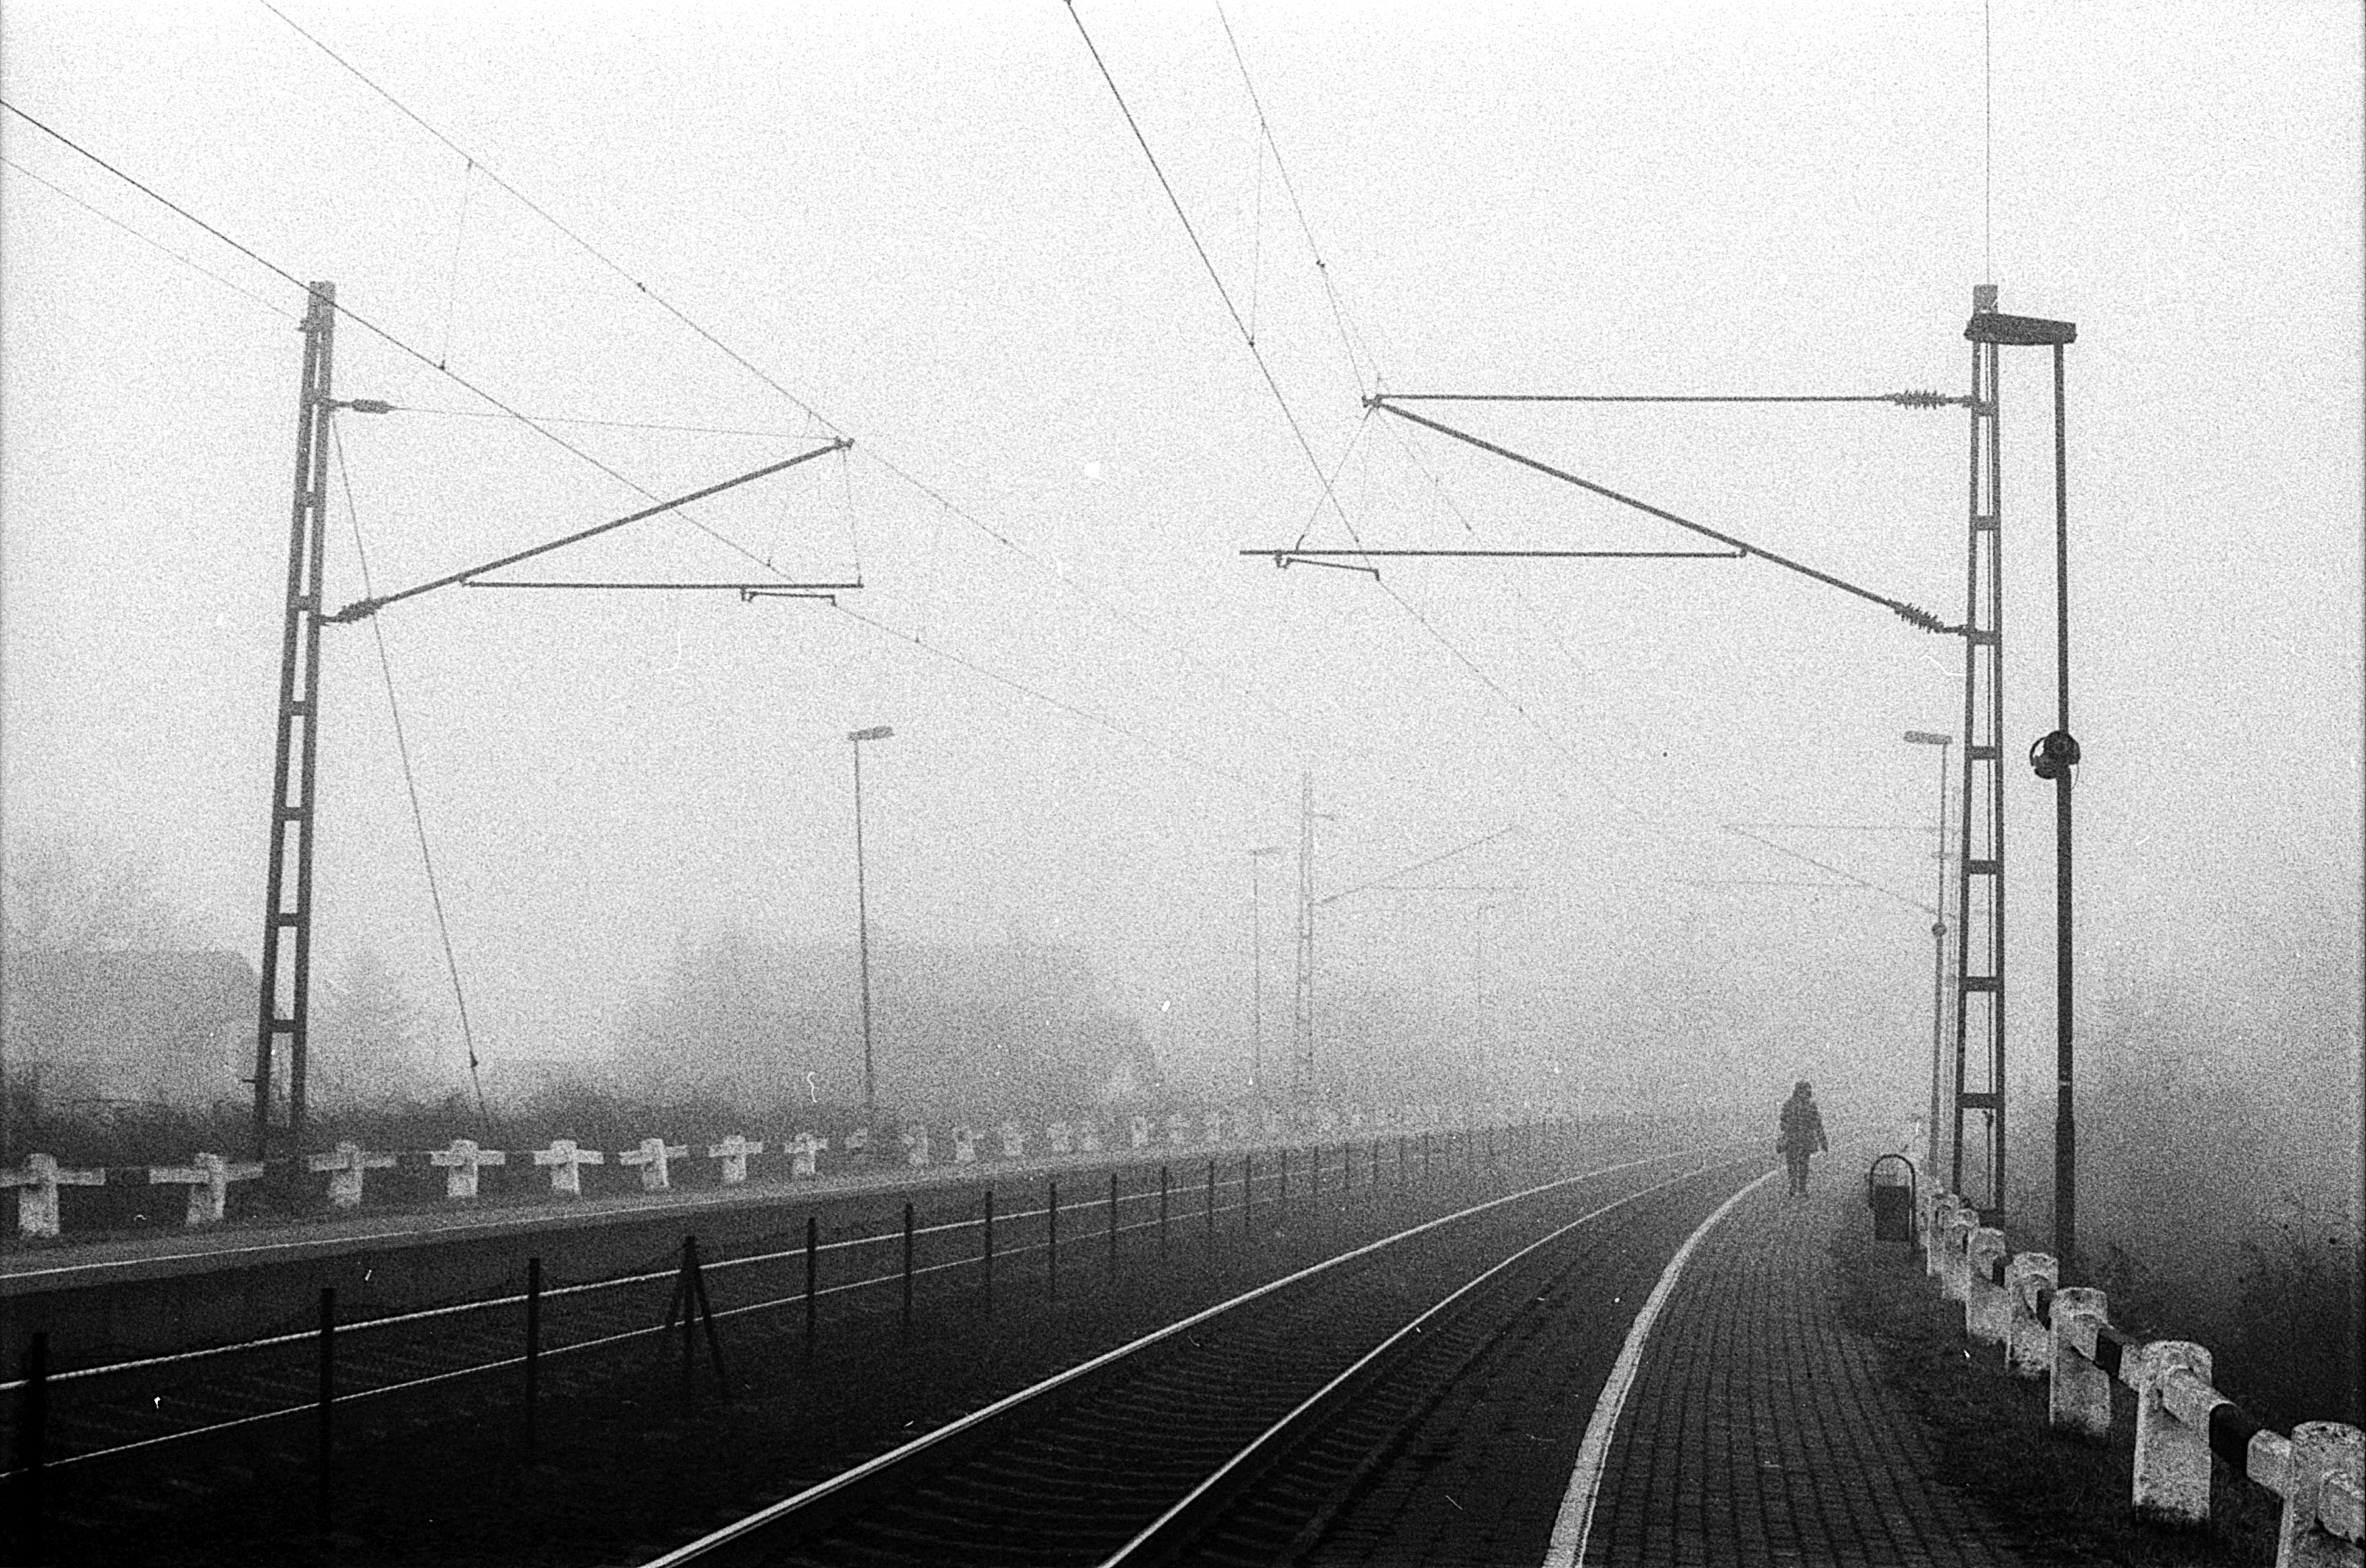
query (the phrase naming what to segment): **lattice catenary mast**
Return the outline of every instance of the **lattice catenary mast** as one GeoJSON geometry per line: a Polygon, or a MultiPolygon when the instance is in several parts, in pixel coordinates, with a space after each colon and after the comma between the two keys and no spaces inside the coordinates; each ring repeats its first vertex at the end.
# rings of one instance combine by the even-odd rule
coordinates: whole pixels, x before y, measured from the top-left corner
{"type": "Polygon", "coordinates": [[[388,605],[450,586],[494,588],[642,589],[735,592],[745,601],[765,596],[831,600],[834,591],[861,589],[862,582],[524,582],[483,576],[765,478],[853,445],[844,436],[745,473],[549,541],[393,592],[356,601],[332,614],[323,609],[323,559],[332,414],[340,409],[379,415],[396,412],[389,402],[373,399],[336,400],[332,394],[333,333],[337,310],[335,284],[318,280],[309,285],[289,543],[254,1077],[254,1143],[256,1158],[268,1156],[274,1092],[285,1056],[288,1140],[301,1147],[307,1108],[309,1006],[321,625],[366,620],[388,605]]]}
{"type": "MultiPolygon", "coordinates": [[[[2076,340],[2074,323],[2000,313],[1997,286],[1983,283],[1974,288],[1974,310],[1964,334],[1972,344],[1966,609],[1962,633],[1965,650],[1962,814],[1958,874],[1955,1089],[1948,1155],[1952,1190],[1966,1192],[1965,1125],[1968,1112],[1982,1115],[1983,1223],[2000,1224],[2005,1203],[2004,1033],[2004,850],[2000,355],[2005,346],[2053,346],[2056,364],[2057,513],[2062,508],[2060,365],[2063,346],[2076,340]]],[[[2074,1130],[2070,1095],[2067,815],[2066,784],[2057,898],[2062,932],[2056,989],[2060,1023],[2057,1079],[2056,1201],[2058,1251],[2066,1253],[2075,1201],[2074,1130]]],[[[2068,743],[2067,655],[2059,670],[2063,739],[2075,763],[2075,743],[2068,743]]],[[[2067,646],[2067,591],[2056,563],[2067,646]]],[[[2052,755],[2053,737],[2040,744],[2052,755]]]]}

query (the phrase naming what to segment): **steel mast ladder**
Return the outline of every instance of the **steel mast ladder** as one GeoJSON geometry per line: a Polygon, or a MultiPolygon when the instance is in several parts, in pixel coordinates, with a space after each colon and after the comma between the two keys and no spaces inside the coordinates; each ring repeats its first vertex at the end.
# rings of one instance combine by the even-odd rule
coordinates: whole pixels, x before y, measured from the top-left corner
{"type": "MultiPolygon", "coordinates": [[[[1958,862],[1957,998],[1950,1166],[1952,1191],[1966,1193],[1965,1133],[1967,1112],[1982,1113],[1981,1211],[1987,1224],[2003,1211],[2004,803],[2002,784],[2001,581],[2000,554],[1999,345],[1973,337],[1968,537],[1966,592],[1962,815],[1958,862]],[[1975,1070],[1974,1041],[1984,1046],[1975,1070]]],[[[1991,284],[1974,287],[1974,318],[1996,312],[1998,289],[1991,284]]]]}
{"type": "Polygon", "coordinates": [[[309,288],[291,520],[278,707],[254,1090],[255,1157],[265,1157],[274,1088],[283,1060],[287,1075],[289,1137],[300,1143],[306,1111],[309,984],[323,554],[331,417],[337,404],[331,394],[335,300],[335,284],[316,280],[309,288]]]}
{"type": "Polygon", "coordinates": [[[1977,1203],[1985,1224],[2000,1224],[2005,1205],[2004,1036],[2004,813],[2002,744],[2000,393],[1999,363],[2004,346],[2059,346],[2076,340],[2074,323],[1999,313],[1996,285],[1974,288],[1974,310],[1964,333],[1972,345],[1968,534],[1965,643],[1963,787],[1958,890],[1955,1089],[1950,1167],[1952,1190],[1967,1197],[1965,1137],[1967,1113],[1980,1116],[1981,1167],[1973,1173],[1986,1200],[1977,1203]]]}

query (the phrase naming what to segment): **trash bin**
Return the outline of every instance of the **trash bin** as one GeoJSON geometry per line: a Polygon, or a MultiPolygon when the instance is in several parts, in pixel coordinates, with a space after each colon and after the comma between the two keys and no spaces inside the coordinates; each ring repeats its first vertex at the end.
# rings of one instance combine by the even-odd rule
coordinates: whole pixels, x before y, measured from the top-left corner
{"type": "Polygon", "coordinates": [[[1887,1154],[1876,1158],[1866,1174],[1867,1202],[1873,1213],[1874,1240],[1905,1242],[1910,1248],[1917,1244],[1914,1217],[1917,1175],[1913,1163],[1901,1154],[1887,1154]]]}

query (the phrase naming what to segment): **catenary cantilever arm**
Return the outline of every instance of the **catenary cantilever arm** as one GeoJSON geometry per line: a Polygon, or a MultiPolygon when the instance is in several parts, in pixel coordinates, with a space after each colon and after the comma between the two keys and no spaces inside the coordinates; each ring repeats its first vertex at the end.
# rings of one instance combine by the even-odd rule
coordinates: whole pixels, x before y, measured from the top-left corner
{"type": "Polygon", "coordinates": [[[386,595],[360,600],[321,619],[340,623],[362,620],[389,604],[451,585],[535,558],[770,476],[835,451],[851,448],[851,439],[840,437],[818,447],[589,528],[386,595]]]}
{"type": "Polygon", "coordinates": [[[1365,399],[1366,407],[1377,409],[1697,534],[1888,609],[1925,631],[1959,634],[1963,628],[1949,626],[1927,610],[1861,587],[1839,578],[1589,480],[1449,425],[1392,404],[1386,393],[1365,399]]]}

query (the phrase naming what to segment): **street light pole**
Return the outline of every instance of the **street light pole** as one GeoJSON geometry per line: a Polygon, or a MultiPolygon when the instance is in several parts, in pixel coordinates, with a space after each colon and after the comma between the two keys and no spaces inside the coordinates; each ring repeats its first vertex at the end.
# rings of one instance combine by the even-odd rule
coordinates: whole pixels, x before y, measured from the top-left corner
{"type": "Polygon", "coordinates": [[[1253,1095],[1261,1104],[1265,1096],[1265,1078],[1262,1065],[1262,965],[1261,921],[1258,863],[1262,859],[1280,855],[1280,847],[1257,847],[1246,851],[1252,864],[1252,1055],[1250,1083],[1253,1095]]]}
{"type": "Polygon", "coordinates": [[[1485,980],[1485,949],[1486,918],[1489,913],[1502,908],[1500,904],[1482,904],[1477,910],[1475,953],[1475,984],[1478,1023],[1477,1037],[1480,1098],[1492,1106],[1492,1056],[1487,1027],[1485,980]]]}
{"type": "Polygon", "coordinates": [[[1925,1138],[1925,1161],[1935,1168],[1937,1161],[1938,1123],[1944,1056],[1944,1047],[1946,856],[1946,832],[1948,752],[1954,738],[1938,732],[1907,731],[1902,739],[1909,743],[1940,748],[1939,800],[1937,821],[1937,888],[1932,933],[1933,940],[1933,1003],[1929,1109],[1925,1138]]]}
{"type": "Polygon", "coordinates": [[[2057,867],[2057,1096],[2055,1161],[2055,1250],[2063,1269],[2072,1268],[2076,1244],[2076,1127],[2073,1099],[2073,886],[2072,818],[2073,773],[2080,750],[2070,730],[2069,626],[2067,576],[2067,450],[2065,403],[2065,344],[2058,339],[2053,343],[2056,508],[2057,664],[2057,728],[2036,744],[2038,777],[2051,777],[2056,786],[2057,867]]]}
{"type": "Polygon", "coordinates": [[[851,732],[847,736],[852,750],[858,898],[858,947],[863,1054],[864,1160],[874,1158],[870,1144],[876,1132],[876,1114],[872,1005],[868,954],[867,908],[863,844],[861,759],[862,742],[884,739],[895,734],[891,726],[878,726],[851,732]]]}

